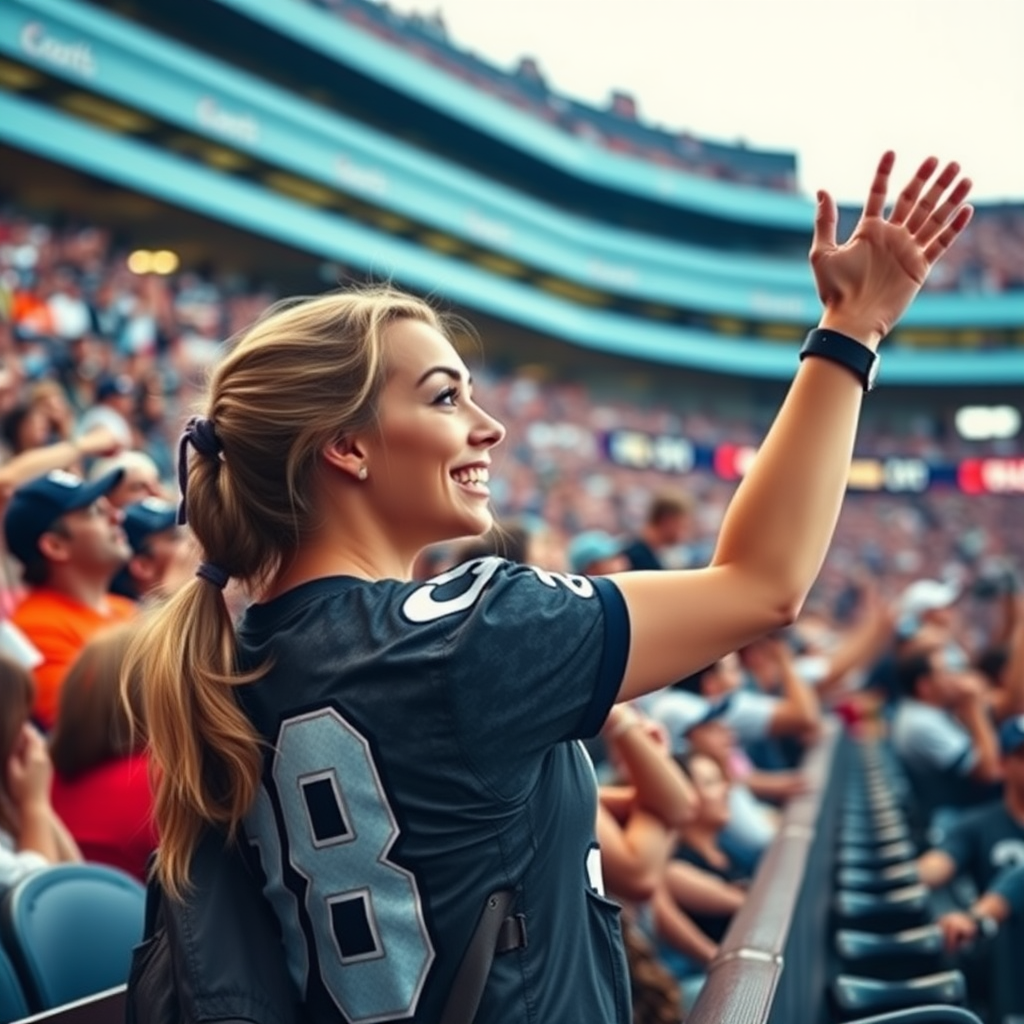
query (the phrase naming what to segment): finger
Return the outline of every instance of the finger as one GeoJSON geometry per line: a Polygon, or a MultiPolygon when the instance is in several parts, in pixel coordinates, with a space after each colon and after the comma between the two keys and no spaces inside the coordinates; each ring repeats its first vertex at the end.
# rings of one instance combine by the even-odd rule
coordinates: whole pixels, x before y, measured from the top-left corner
{"type": "Polygon", "coordinates": [[[934,183],[915,205],[906,220],[906,228],[912,232],[916,232],[938,205],[943,194],[955,180],[960,168],[958,163],[950,162],[943,170],[934,183]]]}
{"type": "Polygon", "coordinates": [[[895,153],[891,150],[885,152],[881,158],[871,185],[868,197],[864,207],[862,216],[867,217],[880,216],[884,209],[889,180],[895,161],[895,153]]]}
{"type": "Polygon", "coordinates": [[[946,228],[926,247],[924,255],[930,266],[938,261],[950,247],[971,220],[974,210],[969,204],[960,209],[946,228]]]}
{"type": "Polygon", "coordinates": [[[972,187],[972,180],[965,178],[960,181],[945,202],[925,221],[918,228],[915,232],[915,237],[919,245],[925,246],[933,240],[947,224],[958,209],[963,205],[972,187]]]}
{"type": "Polygon", "coordinates": [[[923,189],[938,165],[938,160],[934,157],[928,157],[920,166],[916,174],[900,194],[895,207],[890,218],[890,222],[896,224],[902,224],[913,209],[923,189]]]}
{"type": "Polygon", "coordinates": [[[812,244],[812,252],[826,250],[836,247],[837,207],[830,194],[822,190],[817,193],[818,204],[816,208],[812,244]]]}

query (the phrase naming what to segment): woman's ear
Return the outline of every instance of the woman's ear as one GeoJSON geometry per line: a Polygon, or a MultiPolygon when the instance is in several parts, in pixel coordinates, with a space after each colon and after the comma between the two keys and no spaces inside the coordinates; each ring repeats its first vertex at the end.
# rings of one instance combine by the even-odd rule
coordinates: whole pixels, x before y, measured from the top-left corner
{"type": "Polygon", "coordinates": [[[364,480],[367,476],[367,462],[364,447],[357,436],[340,438],[323,449],[323,458],[327,465],[340,470],[358,480],[364,480]]]}

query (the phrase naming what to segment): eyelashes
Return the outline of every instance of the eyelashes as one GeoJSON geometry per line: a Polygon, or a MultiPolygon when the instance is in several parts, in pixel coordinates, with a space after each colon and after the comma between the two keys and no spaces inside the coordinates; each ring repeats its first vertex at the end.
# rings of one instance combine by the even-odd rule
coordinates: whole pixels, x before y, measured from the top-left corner
{"type": "Polygon", "coordinates": [[[436,405],[453,407],[457,404],[457,400],[459,396],[459,390],[456,386],[451,386],[446,388],[436,396],[432,404],[436,405]]]}

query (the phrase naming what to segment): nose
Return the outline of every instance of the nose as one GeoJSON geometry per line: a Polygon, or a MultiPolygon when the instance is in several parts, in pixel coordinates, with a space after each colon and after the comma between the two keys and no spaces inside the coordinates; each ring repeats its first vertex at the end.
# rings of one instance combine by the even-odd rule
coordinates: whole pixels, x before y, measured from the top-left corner
{"type": "Polygon", "coordinates": [[[113,523],[119,524],[124,520],[124,515],[123,511],[111,503],[107,497],[100,497],[97,503],[99,508],[104,516],[113,523]]]}
{"type": "Polygon", "coordinates": [[[500,444],[506,434],[506,429],[502,423],[482,409],[477,407],[478,422],[474,425],[471,435],[471,443],[476,447],[490,448],[500,444]]]}

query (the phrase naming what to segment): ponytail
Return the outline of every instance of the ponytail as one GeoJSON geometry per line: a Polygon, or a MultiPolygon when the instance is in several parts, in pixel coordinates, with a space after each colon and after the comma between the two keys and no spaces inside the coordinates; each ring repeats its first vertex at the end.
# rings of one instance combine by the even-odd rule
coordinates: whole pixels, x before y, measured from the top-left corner
{"type": "Polygon", "coordinates": [[[189,862],[204,825],[211,822],[232,836],[254,800],[260,782],[261,756],[259,737],[235,699],[233,686],[254,681],[262,672],[236,673],[234,632],[229,611],[220,590],[202,579],[194,579],[144,621],[129,650],[122,680],[124,685],[134,672],[144,681],[143,700],[155,794],[154,812],[160,841],[156,861],[157,876],[170,896],[180,896],[187,886],[189,862]]]}

